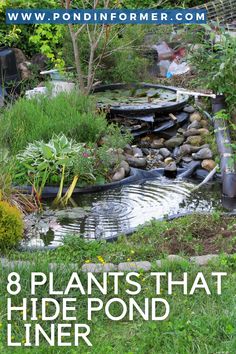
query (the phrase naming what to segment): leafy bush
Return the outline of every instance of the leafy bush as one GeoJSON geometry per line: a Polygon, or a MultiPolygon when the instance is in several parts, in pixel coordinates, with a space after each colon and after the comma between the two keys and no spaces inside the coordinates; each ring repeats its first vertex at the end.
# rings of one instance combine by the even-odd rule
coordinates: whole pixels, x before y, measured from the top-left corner
{"type": "Polygon", "coordinates": [[[2,249],[15,247],[22,238],[23,236],[23,223],[21,214],[19,210],[15,207],[11,206],[8,202],[2,201],[0,201],[0,248],[2,249]]]}
{"type": "Polygon", "coordinates": [[[10,149],[14,155],[26,147],[28,143],[39,140],[49,141],[53,135],[63,133],[69,137],[74,139],[79,142],[96,142],[106,130],[107,124],[105,116],[96,114],[93,100],[89,97],[81,96],[76,92],[62,93],[51,99],[45,96],[40,97],[29,100],[23,99],[19,99],[15,104],[4,111],[1,118],[0,133],[0,144],[10,149]]]}
{"type": "Polygon", "coordinates": [[[216,42],[216,38],[214,33],[210,32],[211,30],[208,25],[204,27],[209,31],[212,42],[206,35],[205,40],[199,48],[191,53],[190,60],[196,71],[197,75],[196,83],[209,89],[213,90],[214,93],[219,94],[224,94],[227,102],[229,111],[231,112],[235,109],[236,91],[236,79],[235,75],[236,65],[236,39],[223,31],[221,33],[218,37],[219,41],[216,42]]]}
{"type": "Polygon", "coordinates": [[[68,178],[73,167],[73,160],[82,148],[82,144],[78,144],[74,141],[62,134],[58,136],[54,136],[47,144],[42,141],[38,141],[28,144],[25,150],[17,155],[17,160],[19,163],[19,171],[18,176],[23,182],[27,182],[33,186],[35,192],[37,193],[38,197],[41,197],[42,191],[46,183],[52,184],[54,183],[58,184],[60,180],[63,170],[63,179],[68,178]]]}

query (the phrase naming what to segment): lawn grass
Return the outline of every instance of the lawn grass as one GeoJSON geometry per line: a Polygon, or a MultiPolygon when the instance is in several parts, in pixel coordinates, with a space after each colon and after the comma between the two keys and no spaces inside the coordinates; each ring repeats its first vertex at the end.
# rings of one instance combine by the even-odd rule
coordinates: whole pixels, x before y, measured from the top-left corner
{"type": "Polygon", "coordinates": [[[25,252],[13,251],[5,255],[12,259],[23,259],[37,261],[44,261],[45,259],[49,262],[75,263],[80,266],[86,262],[98,263],[102,261],[115,263],[131,261],[151,261],[163,258],[169,254],[177,254],[183,256],[188,256],[208,254],[236,253],[236,217],[227,217],[218,212],[215,212],[210,215],[194,214],[186,216],[170,221],[153,221],[141,227],[131,236],[121,236],[116,242],[96,241],[87,241],[77,236],[66,236],[64,245],[55,250],[32,252],[25,252]]]}
{"type": "MultiPolygon", "coordinates": [[[[20,267],[16,265],[11,270],[1,269],[0,274],[1,287],[0,294],[0,313],[1,353],[65,354],[69,353],[128,354],[136,353],[179,354],[235,353],[236,345],[236,246],[235,217],[226,217],[215,211],[212,215],[206,216],[198,214],[189,215],[169,222],[165,221],[161,222],[154,221],[142,227],[130,237],[122,237],[116,242],[110,243],[93,241],[87,242],[78,237],[69,237],[63,246],[54,251],[38,252],[25,252],[13,251],[3,255],[11,259],[30,260],[32,264],[26,264],[20,267]],[[80,266],[85,262],[112,262],[116,264],[123,261],[149,260],[152,264],[152,271],[163,272],[173,272],[173,279],[182,279],[183,272],[188,272],[188,284],[192,284],[197,272],[203,272],[212,293],[209,297],[202,288],[193,295],[184,295],[181,287],[174,287],[172,296],[167,294],[167,284],[164,280],[159,297],[166,299],[170,305],[170,316],[164,321],[144,321],[140,315],[136,315],[133,322],[126,318],[116,322],[108,319],[102,310],[89,321],[86,319],[87,296],[83,296],[76,290],[72,291],[69,297],[76,297],[78,301],[77,313],[79,319],[78,323],[90,325],[91,330],[90,339],[93,345],[91,348],[82,343],[77,347],[49,347],[47,343],[42,343],[38,348],[14,347],[7,349],[6,344],[6,303],[7,293],[6,288],[8,272],[13,271],[20,273],[22,289],[21,294],[14,296],[14,306],[21,306],[23,297],[30,298],[30,273],[39,271],[48,274],[49,262],[57,262],[65,264],[63,270],[55,267],[54,274],[55,283],[54,290],[64,289],[73,270],[66,265],[73,262],[80,266]],[[186,260],[171,262],[165,259],[165,256],[172,253],[187,256],[196,254],[219,253],[219,258],[215,259],[206,267],[200,267],[186,260]],[[228,272],[222,283],[222,295],[217,295],[215,291],[216,285],[215,278],[210,277],[212,272],[228,272]],[[154,260],[163,258],[162,264],[159,268],[154,260]],[[230,252],[231,256],[226,256],[223,252],[230,252]]],[[[133,296],[140,307],[144,307],[144,299],[156,297],[155,292],[155,280],[148,272],[139,271],[139,281],[142,286],[142,291],[137,295],[133,296]]],[[[19,313],[14,319],[14,341],[20,341],[24,345],[24,329],[21,316],[19,313]]],[[[114,296],[111,285],[106,295],[101,295],[97,289],[92,297],[101,298],[105,303],[114,296]]],[[[125,291],[126,287],[125,280],[121,279],[119,297],[128,303],[129,297],[125,291]]],[[[48,297],[48,283],[37,292],[37,299],[48,297]]],[[[41,324],[45,331],[49,331],[49,324],[38,319],[37,323],[41,324]]],[[[82,284],[86,284],[86,273],[79,273],[82,284]]],[[[113,315],[120,313],[116,305],[112,311],[113,315]]],[[[57,319],[54,323],[63,323],[62,319],[57,319]]],[[[96,274],[97,280],[101,280],[102,275],[96,274]]],[[[53,296],[60,301],[61,295],[53,296]]]]}
{"type": "MultiPolygon", "coordinates": [[[[94,346],[90,348],[83,344],[76,348],[51,348],[44,344],[37,348],[12,348],[7,349],[5,340],[6,336],[6,288],[8,271],[1,269],[1,296],[0,301],[1,345],[0,349],[1,353],[18,353],[57,354],[68,353],[129,354],[133,353],[184,354],[195,353],[199,354],[212,353],[235,353],[236,343],[236,260],[234,256],[217,260],[206,268],[197,266],[186,262],[175,263],[165,261],[160,268],[153,266],[153,270],[167,272],[172,272],[175,279],[181,279],[182,272],[188,272],[189,282],[191,285],[198,271],[202,271],[213,295],[206,295],[205,291],[201,289],[191,296],[183,295],[181,287],[176,286],[172,295],[167,295],[167,283],[162,284],[161,297],[166,298],[170,305],[170,316],[164,322],[144,321],[138,314],[132,322],[125,318],[117,322],[109,321],[102,310],[98,313],[88,322],[86,316],[87,297],[79,294],[77,289],[70,293],[71,297],[75,296],[78,300],[77,312],[80,323],[88,323],[91,328],[91,334],[89,338],[94,346]],[[222,283],[222,295],[216,295],[215,290],[216,286],[215,281],[210,275],[212,271],[223,271],[229,273],[222,283]]],[[[41,271],[48,275],[48,262],[40,262],[34,266],[11,269],[20,273],[22,289],[19,295],[13,296],[15,305],[20,306],[23,297],[29,298],[30,288],[30,271],[41,271]]],[[[155,297],[155,279],[148,273],[140,272],[139,280],[142,285],[142,292],[134,297],[136,301],[142,308],[145,297],[150,298],[155,297]]],[[[54,271],[55,289],[64,289],[71,271],[64,269],[63,273],[59,269],[54,271]]],[[[14,341],[18,340],[24,343],[24,330],[20,313],[14,317],[14,341]]],[[[127,303],[128,299],[125,282],[121,280],[119,297],[127,303]]],[[[110,288],[108,294],[103,296],[96,289],[93,296],[99,297],[105,302],[114,296],[110,288]]],[[[48,291],[48,285],[39,288],[37,299],[47,297],[48,291]]],[[[40,323],[46,331],[49,325],[39,319],[36,323],[40,323]]],[[[86,281],[86,274],[80,274],[81,281],[84,285],[86,281]]],[[[114,315],[120,313],[116,306],[112,311],[114,315]]],[[[54,297],[60,300],[60,295],[54,297]]],[[[102,276],[96,275],[98,279],[102,276]]]]}

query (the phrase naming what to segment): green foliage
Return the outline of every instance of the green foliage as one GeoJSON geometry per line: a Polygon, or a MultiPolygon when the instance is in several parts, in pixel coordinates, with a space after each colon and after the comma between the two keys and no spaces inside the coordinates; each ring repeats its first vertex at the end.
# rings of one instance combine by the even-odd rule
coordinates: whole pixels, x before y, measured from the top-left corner
{"type": "Polygon", "coordinates": [[[0,249],[10,248],[15,247],[22,238],[23,236],[23,225],[22,216],[19,210],[15,207],[11,206],[8,202],[2,201],[0,201],[0,249]]]}
{"type": "Polygon", "coordinates": [[[68,177],[73,166],[73,158],[81,151],[82,146],[62,134],[58,136],[53,136],[51,140],[47,143],[40,141],[28,144],[25,150],[17,155],[17,159],[19,163],[19,168],[22,172],[18,174],[20,178],[22,178],[32,185],[40,198],[44,187],[46,183],[50,184],[59,180],[62,173],[63,165],[66,169],[66,172],[64,178],[68,177]]]}
{"type": "Polygon", "coordinates": [[[61,46],[65,29],[62,25],[54,25],[46,24],[44,25],[35,25],[34,33],[29,37],[29,45],[33,44],[35,48],[34,50],[43,54],[50,59],[51,63],[53,63],[55,67],[59,68],[63,68],[65,64],[63,58],[62,60],[62,55],[61,46]]]}
{"type": "Polygon", "coordinates": [[[17,47],[24,51],[26,55],[30,56],[38,52],[45,54],[50,60],[54,64],[59,67],[61,67],[65,64],[61,58],[61,53],[60,49],[62,45],[63,39],[64,26],[48,25],[43,24],[41,25],[5,25],[5,12],[8,7],[16,9],[21,8],[61,8],[61,0],[36,0],[32,1],[24,0],[13,0],[11,6],[5,1],[0,2],[0,20],[1,24],[0,31],[0,43],[9,46],[17,47]]]}
{"type": "Polygon", "coordinates": [[[62,132],[67,136],[74,139],[79,142],[96,142],[106,130],[107,124],[105,117],[101,115],[98,116],[95,112],[95,105],[93,101],[90,97],[81,96],[76,92],[62,93],[52,99],[44,96],[29,100],[21,98],[14,105],[7,108],[3,113],[1,118],[0,135],[1,145],[7,146],[14,155],[25,148],[28,143],[39,140],[49,141],[54,134],[59,134],[62,132]]]}
{"type": "Polygon", "coordinates": [[[122,135],[119,126],[114,124],[112,124],[108,126],[106,133],[105,145],[107,148],[118,149],[124,149],[124,148],[127,144],[131,143],[132,139],[132,134],[128,131],[124,131],[122,135]]]}
{"type": "Polygon", "coordinates": [[[101,147],[91,144],[86,145],[67,138],[64,134],[55,135],[46,143],[43,141],[37,141],[28,144],[26,148],[16,156],[17,166],[17,172],[14,180],[18,184],[30,184],[40,200],[44,188],[46,184],[60,186],[57,199],[60,200],[64,184],[68,186],[73,180],[73,190],[77,183],[81,186],[91,184],[104,182],[109,179],[109,174],[114,164],[113,159],[109,151],[110,148],[115,149],[119,147],[124,147],[130,140],[130,134],[121,134],[119,128],[115,126],[108,127],[105,139],[106,143],[101,147]]]}
{"type": "Polygon", "coordinates": [[[220,40],[215,43],[216,38],[213,32],[210,33],[211,41],[206,37],[205,42],[196,50],[191,53],[190,61],[196,70],[197,74],[196,82],[200,85],[212,90],[215,93],[225,95],[226,101],[230,112],[234,110],[236,97],[236,79],[235,75],[236,65],[236,39],[223,31],[220,35],[220,40]]]}

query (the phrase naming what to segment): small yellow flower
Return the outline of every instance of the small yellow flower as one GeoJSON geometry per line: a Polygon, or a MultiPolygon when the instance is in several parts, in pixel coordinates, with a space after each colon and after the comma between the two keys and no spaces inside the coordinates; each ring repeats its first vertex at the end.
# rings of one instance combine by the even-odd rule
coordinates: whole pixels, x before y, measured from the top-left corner
{"type": "Polygon", "coordinates": [[[89,260],[85,260],[85,264],[86,262],[87,264],[92,262],[89,260]]]}
{"type": "Polygon", "coordinates": [[[131,250],[131,254],[134,254],[136,252],[133,250],[131,250]]]}
{"type": "Polygon", "coordinates": [[[40,315],[38,315],[38,318],[41,319],[43,317],[40,315]]]}
{"type": "Polygon", "coordinates": [[[97,256],[97,260],[98,259],[100,263],[105,264],[105,261],[102,256],[97,256]]]}
{"type": "Polygon", "coordinates": [[[131,261],[131,258],[127,258],[127,261],[131,261]]]}

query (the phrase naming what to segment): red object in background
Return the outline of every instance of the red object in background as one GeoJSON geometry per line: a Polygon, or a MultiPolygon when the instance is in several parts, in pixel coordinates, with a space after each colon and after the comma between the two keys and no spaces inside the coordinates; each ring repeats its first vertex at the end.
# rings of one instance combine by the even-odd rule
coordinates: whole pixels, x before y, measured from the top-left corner
{"type": "Polygon", "coordinates": [[[180,48],[174,52],[173,59],[175,59],[182,58],[186,56],[186,49],[183,47],[180,48]]]}

